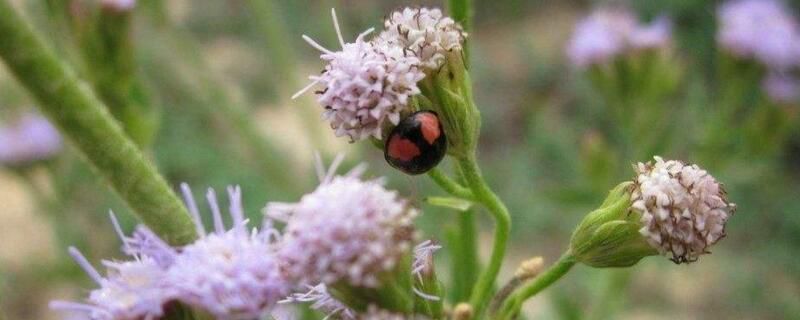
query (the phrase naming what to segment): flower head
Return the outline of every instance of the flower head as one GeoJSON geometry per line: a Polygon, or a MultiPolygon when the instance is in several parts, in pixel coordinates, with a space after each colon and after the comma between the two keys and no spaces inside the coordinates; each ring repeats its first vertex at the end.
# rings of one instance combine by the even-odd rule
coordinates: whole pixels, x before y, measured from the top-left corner
{"type": "Polygon", "coordinates": [[[671,23],[669,19],[662,16],[650,24],[640,24],[633,13],[624,8],[614,7],[605,7],[596,10],[591,14],[578,22],[567,48],[567,56],[572,63],[581,68],[587,67],[594,64],[601,64],[606,63],[629,49],[648,49],[664,47],[671,43],[671,23]]]}
{"type": "Polygon", "coordinates": [[[304,35],[305,40],[322,52],[320,58],[328,63],[320,75],[310,77],[313,82],[296,94],[293,99],[318,84],[325,88],[317,92],[319,104],[324,107],[323,118],[328,121],[338,137],[346,135],[355,141],[373,137],[381,139],[384,127],[390,123],[396,125],[400,121],[401,113],[407,110],[412,97],[420,93],[417,82],[426,77],[419,67],[419,59],[401,47],[382,43],[367,42],[363,39],[373,30],[368,30],[359,35],[354,43],[344,43],[334,12],[333,17],[336,30],[342,49],[334,52],[323,47],[304,35]]]}
{"type": "Polygon", "coordinates": [[[61,136],[57,130],[44,118],[38,115],[32,114],[25,114],[20,118],[4,127],[0,127],[0,163],[8,165],[15,166],[37,161],[45,160],[54,156],[62,150],[63,144],[61,136]]]}
{"type": "MultiPolygon", "coordinates": [[[[241,192],[239,188],[228,188],[230,203],[230,214],[234,225],[229,230],[224,227],[219,207],[213,190],[209,189],[207,196],[214,218],[214,232],[207,234],[201,231],[202,237],[193,243],[184,247],[168,271],[170,285],[176,290],[178,298],[184,302],[203,309],[222,319],[258,317],[289,293],[290,287],[281,274],[274,253],[278,232],[266,226],[263,230],[254,229],[247,231],[241,200],[241,192]]],[[[183,184],[184,192],[188,202],[192,202],[190,190],[183,184]]],[[[201,220],[196,219],[198,230],[204,230],[201,220]]],[[[190,209],[197,218],[196,206],[190,206],[190,209]]]]}
{"type": "Polygon", "coordinates": [[[103,261],[108,271],[106,278],[101,276],[75,248],[69,249],[72,255],[100,287],[91,292],[86,303],[55,301],[51,303],[51,308],[68,311],[80,311],[97,320],[116,320],[157,319],[165,314],[165,305],[171,302],[180,302],[207,311],[219,319],[257,318],[268,311],[282,298],[289,293],[290,286],[279,271],[275,255],[275,244],[279,238],[279,233],[266,221],[263,228],[248,230],[242,207],[241,192],[237,186],[228,188],[231,219],[234,225],[229,229],[225,228],[214,191],[209,189],[207,196],[213,216],[214,232],[207,233],[200,217],[197,206],[187,185],[182,186],[188,209],[193,217],[199,239],[193,243],[180,248],[171,247],[146,227],[140,225],[130,237],[124,235],[115,217],[111,215],[112,222],[123,243],[123,252],[134,258],[130,261],[103,261]]]}
{"type": "Polygon", "coordinates": [[[279,253],[285,271],[289,278],[302,284],[312,284],[324,283],[329,285],[341,282],[357,287],[377,288],[380,284],[379,275],[392,271],[404,256],[410,253],[413,235],[412,219],[417,215],[417,211],[411,207],[394,192],[385,189],[381,180],[363,180],[359,178],[364,167],[358,168],[343,176],[334,176],[334,171],[343,158],[338,157],[326,174],[320,174],[321,183],[315,191],[302,197],[298,203],[270,203],[265,210],[267,215],[283,220],[287,223],[279,253]]]}
{"type": "Polygon", "coordinates": [[[800,65],[800,26],[784,3],[778,0],[732,0],[722,5],[718,10],[719,22],[717,41],[726,50],[736,56],[743,58],[753,58],[772,68],[779,69],[784,69],[794,66],[800,65]]]}
{"type": "Polygon", "coordinates": [[[693,262],[702,254],[708,253],[708,248],[725,236],[725,225],[728,219],[735,211],[735,204],[728,202],[726,193],[721,184],[704,170],[695,165],[689,165],[675,160],[665,161],[659,157],[655,157],[655,162],[639,163],[636,167],[637,176],[631,196],[633,210],[641,215],[640,220],[643,226],[639,232],[646,237],[649,244],[676,263],[693,262]]]}
{"type": "Polygon", "coordinates": [[[99,287],[91,291],[86,303],[59,301],[51,301],[50,308],[65,311],[76,311],[84,313],[94,320],[143,319],[154,319],[160,317],[164,314],[164,306],[175,298],[175,291],[165,284],[166,272],[153,258],[142,256],[135,260],[120,262],[102,261],[107,270],[107,274],[104,278],[86,259],[76,248],[70,248],[70,253],[91,277],[99,287]]]}
{"type": "Polygon", "coordinates": [[[452,51],[461,51],[467,34],[462,29],[462,27],[451,18],[443,15],[439,8],[413,8],[408,7],[391,13],[384,22],[384,30],[375,41],[379,43],[388,43],[412,51],[419,59],[422,65],[429,69],[436,69],[444,63],[446,53],[452,51]]]}

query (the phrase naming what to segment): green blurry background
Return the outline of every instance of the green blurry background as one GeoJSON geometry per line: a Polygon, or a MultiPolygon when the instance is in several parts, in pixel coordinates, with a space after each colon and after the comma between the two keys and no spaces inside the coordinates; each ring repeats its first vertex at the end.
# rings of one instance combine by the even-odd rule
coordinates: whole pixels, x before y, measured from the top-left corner
{"type": "MultiPolygon", "coordinates": [[[[796,117],[798,105],[782,107],[780,116],[794,123],[779,139],[759,132],[744,139],[732,137],[710,147],[694,138],[708,134],[712,109],[722,80],[716,74],[719,62],[714,40],[716,2],[696,0],[631,1],[644,20],[665,12],[675,20],[677,63],[669,65],[683,75],[674,92],[655,103],[666,115],[652,125],[666,125],[668,137],[647,152],[633,152],[617,134],[620,124],[610,115],[607,101],[586,78],[565,62],[564,48],[575,22],[597,4],[590,1],[476,0],[474,29],[469,38],[476,98],[483,117],[479,156],[487,179],[509,206],[513,216],[513,243],[500,280],[505,281],[521,260],[540,254],[552,262],[566,248],[572,229],[585,213],[597,206],[611,187],[633,175],[629,165],[655,154],[698,163],[724,183],[739,209],[728,225],[728,238],[716,245],[712,254],[691,265],[675,265],[663,258],[649,258],[627,271],[578,268],[563,280],[525,306],[532,319],[800,319],[800,137],[796,117]]],[[[305,77],[323,69],[317,52],[300,39],[304,33],[331,49],[338,46],[328,11],[336,7],[347,39],[370,27],[379,27],[383,16],[393,8],[417,4],[444,6],[440,1],[366,1],[140,0],[133,22],[136,80],[160,125],[149,154],[173,186],[183,181],[193,186],[197,197],[208,186],[219,190],[230,184],[241,184],[248,213],[256,222],[266,201],[293,201],[314,188],[313,153],[318,150],[326,159],[345,151],[349,167],[362,160],[370,164],[369,175],[389,177],[389,184],[425,210],[419,222],[427,237],[444,243],[444,230],[454,228],[456,213],[423,204],[427,195],[443,195],[424,176],[411,178],[392,170],[372,146],[334,138],[309,95],[292,102],[289,97],[306,83],[305,77]]],[[[122,257],[106,212],[115,210],[129,231],[136,222],[124,205],[80,159],[71,147],[57,159],[25,170],[0,170],[0,310],[10,319],[56,319],[56,314],[46,309],[50,299],[81,299],[93,285],[66,253],[67,245],[77,245],[96,266],[101,258],[122,257]]],[[[19,7],[64,57],[84,71],[101,57],[82,58],[73,27],[95,3],[89,1],[17,1],[19,7]]],[[[4,112],[32,107],[34,102],[0,66],[0,120],[4,112]]],[[[482,239],[483,253],[488,253],[491,221],[481,213],[482,239]]],[[[448,273],[447,244],[436,258],[442,273],[448,273]]],[[[727,123],[728,131],[746,130],[738,123],[727,123]]]]}

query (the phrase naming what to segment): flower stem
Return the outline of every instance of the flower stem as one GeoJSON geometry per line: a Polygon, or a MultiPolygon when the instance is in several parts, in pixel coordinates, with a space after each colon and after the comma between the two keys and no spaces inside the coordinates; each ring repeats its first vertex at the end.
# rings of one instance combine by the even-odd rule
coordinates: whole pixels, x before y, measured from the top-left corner
{"type": "Polygon", "coordinates": [[[494,241],[492,251],[489,262],[485,270],[480,275],[471,293],[470,304],[473,306],[475,318],[480,318],[481,313],[489,298],[504,257],[510,230],[510,215],[506,207],[488,186],[481,175],[480,169],[477,164],[475,154],[472,153],[466,157],[459,160],[459,165],[461,169],[467,185],[471,188],[476,200],[484,205],[488,210],[495,221],[495,225],[494,241]]]}
{"type": "Polygon", "coordinates": [[[153,166],[113,119],[103,104],[82,80],[78,79],[71,67],[59,60],[32,28],[13,8],[7,0],[0,0],[0,35],[0,55],[10,70],[38,101],[41,110],[78,148],[101,175],[105,177],[114,189],[152,230],[173,244],[185,244],[194,239],[195,235],[193,224],[185,208],[153,166]]]}
{"type": "Polygon", "coordinates": [[[428,176],[440,187],[446,192],[454,196],[462,198],[469,200],[473,200],[474,198],[472,191],[453,180],[438,168],[434,168],[428,172],[428,176]]]}
{"type": "Polygon", "coordinates": [[[577,262],[570,252],[567,252],[552,266],[528,284],[516,290],[505,302],[498,315],[492,318],[501,320],[512,319],[518,312],[523,302],[532,297],[558,280],[568,272],[577,262]]]}

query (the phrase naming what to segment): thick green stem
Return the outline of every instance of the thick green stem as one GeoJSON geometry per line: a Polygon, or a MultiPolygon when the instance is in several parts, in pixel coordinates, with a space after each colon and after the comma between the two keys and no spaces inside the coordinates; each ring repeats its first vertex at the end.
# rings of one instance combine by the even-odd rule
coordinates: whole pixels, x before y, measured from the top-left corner
{"type": "Polygon", "coordinates": [[[106,178],[113,188],[152,230],[173,244],[186,244],[195,238],[193,223],[187,211],[178,198],[137,147],[123,132],[102,103],[83,81],[78,79],[71,67],[60,61],[28,23],[16,12],[7,0],[0,0],[0,55],[10,70],[38,101],[41,111],[60,128],[94,166],[99,173],[106,178]]]}
{"type": "Polygon", "coordinates": [[[473,153],[465,158],[459,160],[459,165],[461,169],[465,180],[475,196],[476,200],[484,205],[488,210],[495,221],[495,225],[494,241],[489,262],[486,268],[479,277],[472,291],[470,302],[474,309],[474,314],[476,318],[480,318],[481,313],[488,301],[503,260],[505,254],[510,228],[510,215],[506,207],[502,202],[487,185],[482,176],[476,161],[475,154],[473,153]]]}
{"type": "Polygon", "coordinates": [[[519,311],[523,302],[532,297],[558,280],[568,272],[576,263],[575,259],[568,251],[552,266],[528,284],[516,290],[505,302],[498,315],[493,319],[507,320],[512,319],[519,311]]]}

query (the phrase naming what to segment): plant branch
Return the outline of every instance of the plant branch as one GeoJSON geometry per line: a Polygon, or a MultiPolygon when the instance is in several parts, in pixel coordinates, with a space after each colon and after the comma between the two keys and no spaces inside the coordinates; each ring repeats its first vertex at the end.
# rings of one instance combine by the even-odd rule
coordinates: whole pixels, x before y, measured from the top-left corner
{"type": "Polygon", "coordinates": [[[172,244],[185,244],[195,239],[194,227],[188,212],[166,182],[111,116],[105,106],[88,86],[76,76],[72,68],[58,59],[51,49],[46,46],[41,36],[35,33],[31,26],[18,14],[7,0],[0,0],[0,55],[10,70],[38,101],[41,111],[54,122],[113,188],[151,229],[172,244]]]}
{"type": "Polygon", "coordinates": [[[492,318],[502,320],[513,319],[519,311],[522,304],[528,299],[532,297],[558,280],[568,272],[576,263],[575,259],[568,251],[552,266],[537,277],[531,282],[515,291],[505,302],[498,315],[492,318]]]}
{"type": "Polygon", "coordinates": [[[488,210],[495,221],[495,225],[494,241],[489,262],[486,268],[480,275],[472,291],[470,302],[474,309],[474,313],[475,317],[479,318],[483,309],[487,303],[504,258],[510,229],[510,215],[504,204],[488,186],[484,180],[476,161],[475,154],[472,154],[458,161],[465,180],[475,196],[476,200],[484,205],[488,210]]]}

